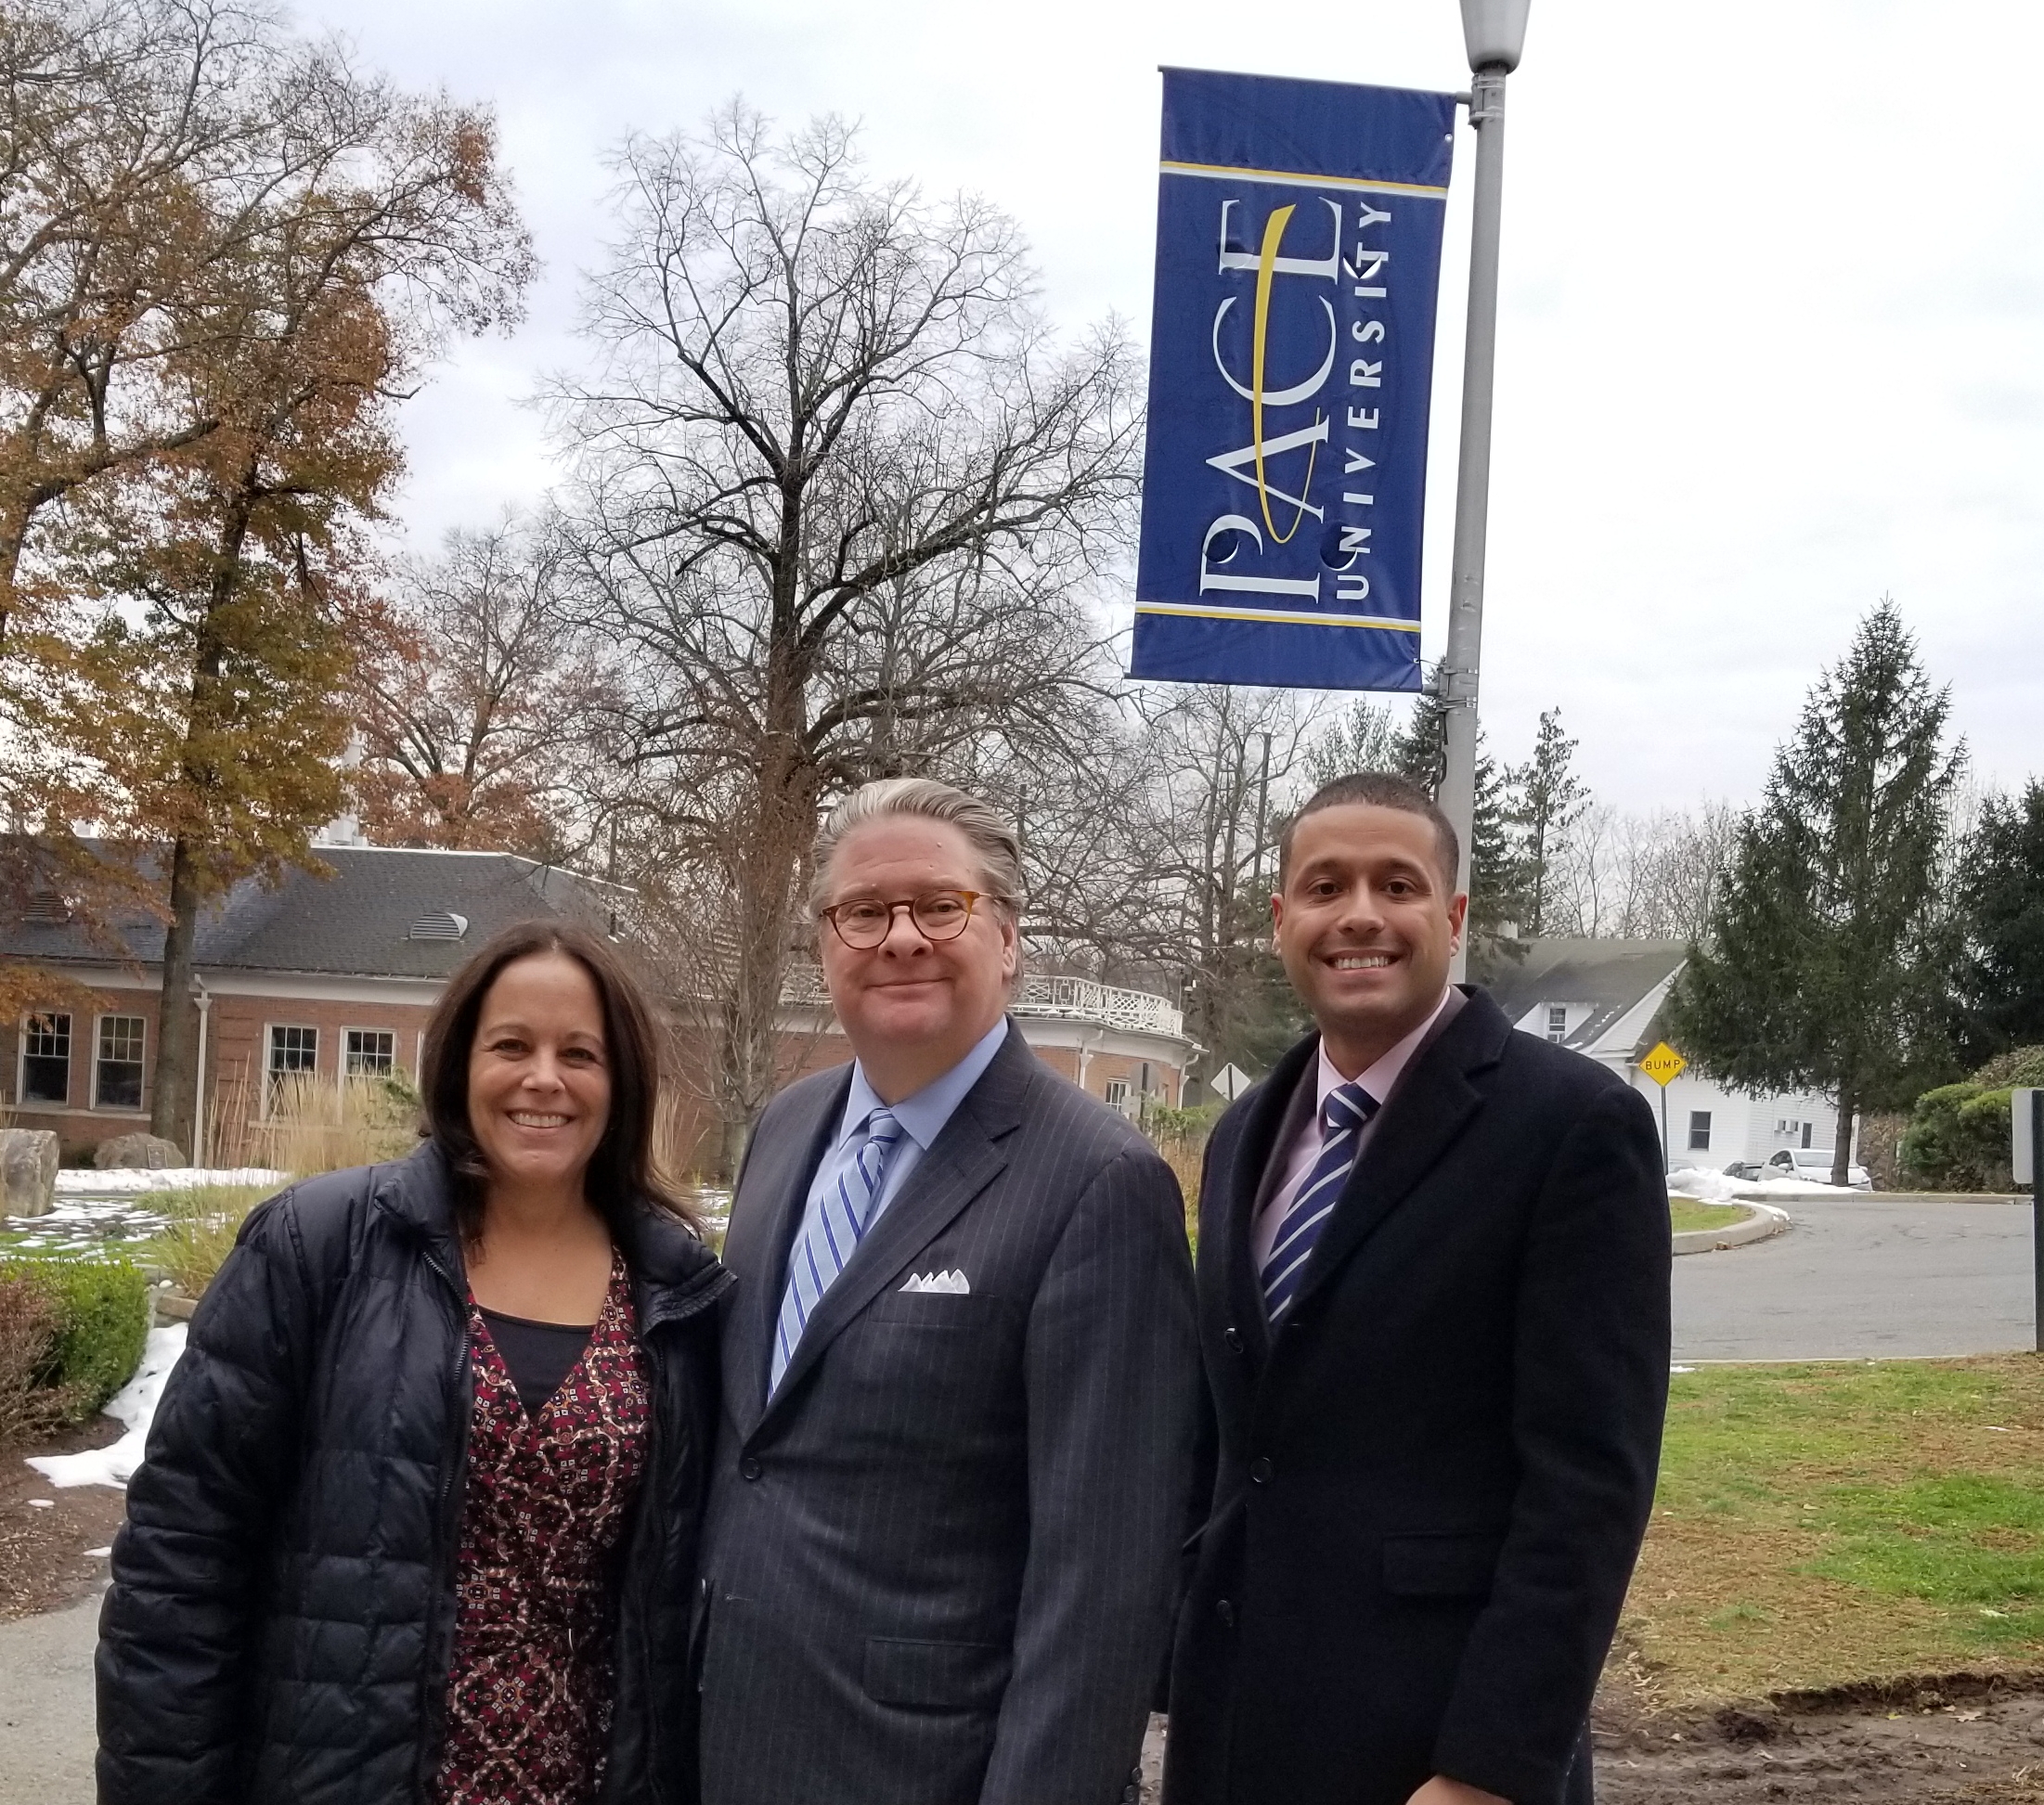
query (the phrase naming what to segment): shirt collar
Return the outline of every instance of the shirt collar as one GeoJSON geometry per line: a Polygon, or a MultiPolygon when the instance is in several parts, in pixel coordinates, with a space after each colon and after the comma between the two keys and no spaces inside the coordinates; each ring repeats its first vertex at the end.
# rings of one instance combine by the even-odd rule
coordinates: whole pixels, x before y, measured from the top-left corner
{"type": "Polygon", "coordinates": [[[904,1132],[926,1153],[957,1107],[988,1069],[1005,1040],[1011,1025],[1003,1014],[958,1064],[911,1096],[891,1106],[883,1104],[868,1080],[861,1063],[855,1062],[838,1141],[840,1146],[863,1125],[873,1110],[888,1106],[904,1132]]]}
{"type": "MultiPolygon", "coordinates": [[[[1380,1106],[1384,1103],[1412,1056],[1446,1007],[1453,993],[1452,986],[1444,988],[1442,997],[1423,1023],[1391,1047],[1354,1080],[1380,1106]]],[[[1324,1037],[1318,1050],[1316,1109],[1322,1115],[1330,1091],[1348,1082],[1328,1058],[1324,1037]]]]}

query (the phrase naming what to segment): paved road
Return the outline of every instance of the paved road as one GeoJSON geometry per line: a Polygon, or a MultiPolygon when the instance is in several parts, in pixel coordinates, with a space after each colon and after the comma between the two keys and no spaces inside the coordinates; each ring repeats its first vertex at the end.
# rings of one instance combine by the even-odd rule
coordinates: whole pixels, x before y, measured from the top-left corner
{"type": "Polygon", "coordinates": [[[1772,1240],[1731,1251],[1684,1257],[1674,1261],[1675,1346],[1677,1360],[1926,1357],[2004,1351],[2034,1346],[2031,1208],[2022,1205],[1894,1201],[1873,1197],[1785,1203],[1795,1226],[1772,1240]]]}
{"type": "Polygon", "coordinates": [[[91,1671],[99,1602],[97,1593],[67,1610],[0,1624],[0,1805],[92,1805],[94,1735],[91,1671]]]}

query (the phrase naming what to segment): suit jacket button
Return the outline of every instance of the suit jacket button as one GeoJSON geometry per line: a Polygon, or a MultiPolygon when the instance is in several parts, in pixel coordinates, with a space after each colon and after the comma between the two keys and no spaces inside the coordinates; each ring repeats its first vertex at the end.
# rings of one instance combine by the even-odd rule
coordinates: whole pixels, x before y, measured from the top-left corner
{"type": "Polygon", "coordinates": [[[1243,1351],[1244,1342],[1240,1332],[1235,1327],[1230,1326],[1224,1330],[1223,1338],[1224,1344],[1230,1351],[1238,1354],[1243,1351]]]}
{"type": "Polygon", "coordinates": [[[1235,1612],[1231,1600],[1223,1598],[1216,1602],[1216,1616],[1224,1628],[1233,1630],[1235,1620],[1235,1612]]]}
{"type": "Polygon", "coordinates": [[[1266,1458],[1260,1457],[1251,1463],[1249,1469],[1249,1476],[1254,1484],[1262,1485],[1269,1483],[1273,1476],[1272,1463],[1266,1458]]]}
{"type": "Polygon", "coordinates": [[[759,1478],[763,1470],[761,1463],[755,1457],[745,1456],[740,1461],[739,1467],[741,1476],[747,1481],[754,1481],[759,1478]]]}

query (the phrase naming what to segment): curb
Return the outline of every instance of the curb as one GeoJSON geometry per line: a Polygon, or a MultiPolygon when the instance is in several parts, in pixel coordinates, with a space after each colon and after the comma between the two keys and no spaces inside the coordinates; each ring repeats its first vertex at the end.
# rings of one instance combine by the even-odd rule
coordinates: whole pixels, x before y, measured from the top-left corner
{"type": "Polygon", "coordinates": [[[1745,1220],[1722,1229],[1694,1231],[1674,1234],[1673,1250],[1675,1256],[1727,1250],[1770,1238],[1786,1231],[1792,1224],[1787,1212],[1768,1205],[1753,1202],[1750,1205],[1754,1213],[1745,1220]]]}

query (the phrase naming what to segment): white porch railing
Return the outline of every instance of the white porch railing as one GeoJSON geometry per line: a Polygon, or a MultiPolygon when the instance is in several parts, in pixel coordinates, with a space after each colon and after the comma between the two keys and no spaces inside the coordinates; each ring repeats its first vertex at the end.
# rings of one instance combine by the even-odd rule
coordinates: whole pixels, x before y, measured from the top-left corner
{"type": "MultiPolygon", "coordinates": [[[[1126,1031],[1183,1038],[1183,1012],[1163,997],[1077,977],[1027,973],[1010,1008],[1017,1015],[1080,1020],[1126,1031]]],[[[828,1005],[828,997],[820,968],[799,964],[790,968],[783,981],[782,998],[783,1004],[812,1007],[828,1005]]]]}

